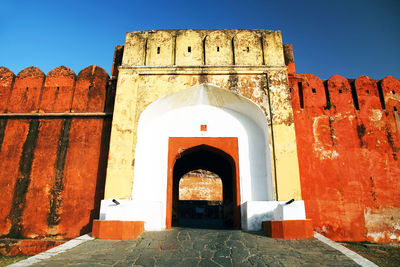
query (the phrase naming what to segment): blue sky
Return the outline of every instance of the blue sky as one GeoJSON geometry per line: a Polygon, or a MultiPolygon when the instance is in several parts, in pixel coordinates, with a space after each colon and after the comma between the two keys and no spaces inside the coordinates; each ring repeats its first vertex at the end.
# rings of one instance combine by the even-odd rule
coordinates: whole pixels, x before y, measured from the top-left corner
{"type": "Polygon", "coordinates": [[[45,0],[2,0],[0,12],[0,66],[4,66],[16,73],[29,66],[37,66],[46,73],[58,66],[63,65],[71,68],[77,73],[85,67],[94,64],[101,66],[110,74],[114,49],[115,45],[124,43],[125,33],[136,30],[169,29],[224,29],[237,28],[281,30],[284,43],[293,43],[296,68],[297,73],[313,73],[325,80],[336,73],[352,79],[364,74],[378,80],[390,74],[400,80],[400,0],[252,0],[154,1],[120,0],[116,1],[90,0],[49,1],[45,0]]]}

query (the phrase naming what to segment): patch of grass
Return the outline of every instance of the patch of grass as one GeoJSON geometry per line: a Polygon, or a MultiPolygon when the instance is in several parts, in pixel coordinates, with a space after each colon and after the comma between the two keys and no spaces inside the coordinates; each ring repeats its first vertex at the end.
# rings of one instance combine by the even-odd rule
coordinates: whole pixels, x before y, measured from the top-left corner
{"type": "Polygon", "coordinates": [[[399,244],[395,243],[394,244],[386,243],[359,242],[339,242],[339,243],[371,261],[378,265],[382,267],[389,266],[400,266],[400,248],[399,244]]]}
{"type": "Polygon", "coordinates": [[[6,266],[10,264],[15,263],[15,262],[23,260],[31,256],[26,255],[10,256],[6,256],[0,255],[0,267],[6,266]]]}

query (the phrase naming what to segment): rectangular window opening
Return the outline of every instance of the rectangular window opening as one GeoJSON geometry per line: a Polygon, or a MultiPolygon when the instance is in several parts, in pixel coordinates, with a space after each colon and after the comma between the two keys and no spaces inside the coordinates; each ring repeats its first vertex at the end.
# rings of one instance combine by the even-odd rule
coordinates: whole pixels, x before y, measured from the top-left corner
{"type": "Polygon", "coordinates": [[[188,46],[188,52],[191,53],[191,46],[188,46]]]}
{"type": "Polygon", "coordinates": [[[359,105],[357,93],[355,86],[355,81],[353,81],[350,83],[351,87],[351,91],[354,104],[356,110],[360,110],[359,105]]]}
{"type": "Polygon", "coordinates": [[[300,99],[300,108],[302,109],[304,108],[304,104],[303,91],[302,83],[300,82],[298,82],[299,97],[300,99]]]}
{"type": "Polygon", "coordinates": [[[397,108],[395,105],[393,108],[394,111],[393,111],[396,122],[398,132],[400,132],[400,120],[399,115],[397,109],[397,108]]]}
{"type": "Polygon", "coordinates": [[[160,54],[160,47],[157,47],[157,54],[160,54]]]}
{"type": "Polygon", "coordinates": [[[330,96],[328,88],[328,82],[326,79],[323,83],[325,92],[326,100],[326,107],[323,109],[329,109],[327,110],[331,109],[332,105],[330,100],[330,96]]]}
{"type": "Polygon", "coordinates": [[[377,84],[379,96],[380,101],[382,109],[385,110],[386,110],[386,106],[385,104],[383,92],[380,80],[377,84]]]}

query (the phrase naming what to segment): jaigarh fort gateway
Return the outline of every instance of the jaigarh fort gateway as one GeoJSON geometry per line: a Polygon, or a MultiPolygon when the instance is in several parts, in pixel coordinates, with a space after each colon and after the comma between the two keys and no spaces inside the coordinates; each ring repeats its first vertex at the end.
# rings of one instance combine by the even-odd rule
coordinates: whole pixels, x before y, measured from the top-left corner
{"type": "Polygon", "coordinates": [[[316,231],[334,240],[383,242],[400,242],[400,121],[398,111],[400,107],[400,80],[390,76],[375,80],[366,76],[350,79],[335,75],[325,81],[311,74],[296,74],[292,46],[283,44],[280,31],[258,30],[158,30],[154,31],[135,31],[126,34],[125,44],[116,46],[111,77],[100,67],[92,65],[77,73],[62,65],[46,74],[36,67],[28,67],[16,75],[5,67],[0,67],[0,249],[3,254],[36,253],[75,237],[91,232],[96,238],[117,239],[130,239],[147,230],[165,231],[173,227],[231,228],[246,231],[264,230],[266,235],[278,238],[309,238],[316,231]]]}

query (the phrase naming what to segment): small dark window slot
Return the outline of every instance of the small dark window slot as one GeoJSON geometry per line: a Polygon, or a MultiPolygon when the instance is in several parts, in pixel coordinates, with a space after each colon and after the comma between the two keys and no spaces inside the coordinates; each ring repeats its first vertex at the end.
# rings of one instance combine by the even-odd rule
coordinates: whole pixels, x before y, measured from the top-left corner
{"type": "Polygon", "coordinates": [[[28,86],[27,88],[26,86],[26,90],[29,90],[28,86]]]}
{"type": "Polygon", "coordinates": [[[366,90],[366,93],[369,94],[369,90],[366,90]]]}
{"type": "Polygon", "coordinates": [[[88,90],[89,88],[89,93],[92,89],[92,86],[89,86],[88,90]]]}
{"type": "Polygon", "coordinates": [[[160,47],[157,47],[157,54],[160,54],[160,47]]]}
{"type": "Polygon", "coordinates": [[[380,80],[377,84],[379,96],[380,101],[382,109],[384,110],[386,109],[386,105],[385,104],[383,92],[380,80]]]}
{"type": "Polygon", "coordinates": [[[316,94],[316,89],[314,88],[312,88],[312,93],[315,94],[316,94]]]}
{"type": "Polygon", "coordinates": [[[191,53],[191,46],[188,46],[188,52],[191,53]]]}
{"type": "Polygon", "coordinates": [[[350,83],[352,96],[354,105],[356,110],[357,110],[361,109],[359,107],[359,103],[357,93],[355,86],[355,82],[353,81],[350,83]]]}
{"type": "Polygon", "coordinates": [[[303,109],[304,107],[304,103],[303,90],[302,83],[300,82],[298,82],[298,87],[300,102],[300,108],[303,109]]]}
{"type": "Polygon", "coordinates": [[[342,90],[340,88],[339,90],[339,94],[342,94],[342,90]]]}
{"type": "Polygon", "coordinates": [[[391,92],[394,96],[396,93],[393,89],[391,92]]]}
{"type": "Polygon", "coordinates": [[[219,46],[217,46],[217,52],[221,51],[220,50],[219,46]]]}
{"type": "Polygon", "coordinates": [[[393,109],[396,113],[397,112],[397,108],[398,107],[394,106],[393,109]]]}
{"type": "Polygon", "coordinates": [[[330,96],[328,88],[328,82],[326,79],[323,83],[325,92],[326,100],[326,107],[323,109],[329,109],[327,110],[331,109],[332,105],[331,101],[330,100],[330,96]]]}
{"type": "Polygon", "coordinates": [[[246,50],[248,53],[250,50],[248,46],[246,50]]]}
{"type": "Polygon", "coordinates": [[[59,87],[57,85],[57,90],[59,90],[59,87]]]}

